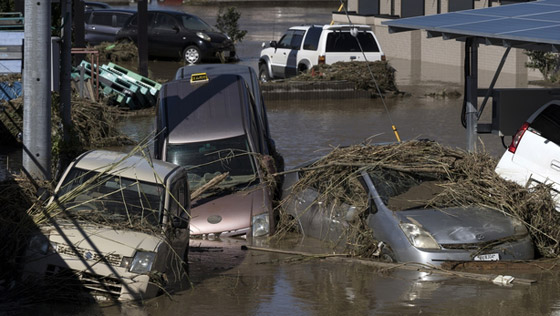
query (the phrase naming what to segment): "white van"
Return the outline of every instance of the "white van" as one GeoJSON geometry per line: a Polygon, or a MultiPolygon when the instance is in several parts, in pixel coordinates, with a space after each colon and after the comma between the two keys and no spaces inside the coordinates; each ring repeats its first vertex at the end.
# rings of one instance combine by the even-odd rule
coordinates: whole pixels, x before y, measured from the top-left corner
{"type": "Polygon", "coordinates": [[[306,26],[295,26],[288,29],[278,42],[272,40],[267,46],[264,42],[259,61],[259,79],[264,82],[271,79],[292,77],[319,64],[332,64],[338,62],[363,61],[376,61],[385,60],[385,56],[374,33],[369,25],[308,25],[306,26]]]}
{"type": "Polygon", "coordinates": [[[529,118],[521,127],[513,137],[512,142],[500,160],[495,170],[501,177],[515,182],[521,185],[529,188],[539,183],[551,185],[553,191],[551,192],[557,203],[556,209],[560,211],[560,159],[560,100],[556,100],[548,103],[541,107],[533,114],[529,118]]]}
{"type": "Polygon", "coordinates": [[[69,287],[73,284],[89,292],[92,297],[101,300],[137,300],[150,298],[162,291],[181,284],[185,273],[185,264],[189,243],[189,202],[187,173],[184,168],[170,163],[109,151],[97,150],[83,154],[72,162],[63,175],[44,213],[49,215],[36,233],[30,239],[24,260],[24,278],[40,279],[49,284],[63,284],[69,287]]]}

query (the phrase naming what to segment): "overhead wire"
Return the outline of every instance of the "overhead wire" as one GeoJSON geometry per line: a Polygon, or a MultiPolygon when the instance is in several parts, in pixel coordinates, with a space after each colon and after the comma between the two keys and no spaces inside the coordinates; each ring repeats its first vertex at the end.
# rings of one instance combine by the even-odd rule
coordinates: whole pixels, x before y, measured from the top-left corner
{"type": "MultiPolygon", "coordinates": [[[[391,124],[392,129],[399,144],[401,141],[397,128],[393,121],[385,101],[378,84],[375,78],[372,70],[363,48],[356,34],[351,33],[355,39],[359,47],[364,59],[366,63],[367,68],[372,79],[375,85],[377,92],[380,97],[388,117],[391,124]]],[[[340,0],[341,5],[338,11],[343,9],[346,16],[348,20],[349,25],[354,26],[350,18],[346,7],[344,4],[343,0],[340,0]]],[[[330,23],[332,25],[334,21],[330,23]]]]}

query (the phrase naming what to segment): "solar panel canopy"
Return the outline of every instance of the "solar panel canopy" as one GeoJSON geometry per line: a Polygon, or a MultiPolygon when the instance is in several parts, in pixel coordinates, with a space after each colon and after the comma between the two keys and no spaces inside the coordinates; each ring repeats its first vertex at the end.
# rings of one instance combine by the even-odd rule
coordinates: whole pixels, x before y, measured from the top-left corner
{"type": "Polygon", "coordinates": [[[537,50],[558,52],[560,48],[560,0],[542,0],[537,1],[506,5],[480,9],[469,10],[425,16],[414,17],[382,22],[382,24],[387,25],[390,33],[415,30],[426,30],[429,38],[441,36],[445,39],[459,39],[469,37],[473,37],[481,39],[483,43],[490,45],[498,45],[537,50]]]}

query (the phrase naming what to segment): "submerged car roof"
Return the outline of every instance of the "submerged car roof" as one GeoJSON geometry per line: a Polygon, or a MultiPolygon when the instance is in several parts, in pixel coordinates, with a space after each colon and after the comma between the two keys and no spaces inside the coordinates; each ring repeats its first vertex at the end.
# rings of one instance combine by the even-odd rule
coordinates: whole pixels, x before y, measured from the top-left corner
{"type": "Polygon", "coordinates": [[[129,156],[125,153],[103,150],[95,150],[86,153],[76,159],[75,167],[86,170],[95,170],[101,172],[106,172],[109,174],[117,174],[123,177],[149,182],[155,182],[160,183],[166,179],[176,169],[181,167],[171,163],[158,160],[152,160],[148,161],[144,156],[129,156]],[[114,168],[109,167],[114,165],[114,168]]]}
{"type": "Polygon", "coordinates": [[[191,83],[190,79],[174,80],[163,85],[160,91],[160,108],[166,122],[169,143],[188,143],[229,138],[246,134],[245,125],[248,113],[245,113],[249,107],[243,106],[249,102],[249,94],[244,80],[240,75],[225,74],[216,76],[203,83],[191,83]]]}

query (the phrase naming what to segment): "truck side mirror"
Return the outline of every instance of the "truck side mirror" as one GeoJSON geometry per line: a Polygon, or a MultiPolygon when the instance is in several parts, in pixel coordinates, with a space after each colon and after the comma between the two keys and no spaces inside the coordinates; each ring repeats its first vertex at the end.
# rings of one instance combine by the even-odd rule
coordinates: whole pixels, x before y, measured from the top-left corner
{"type": "Polygon", "coordinates": [[[274,41],[270,41],[270,47],[276,48],[277,46],[277,42],[273,40],[274,41]]]}

